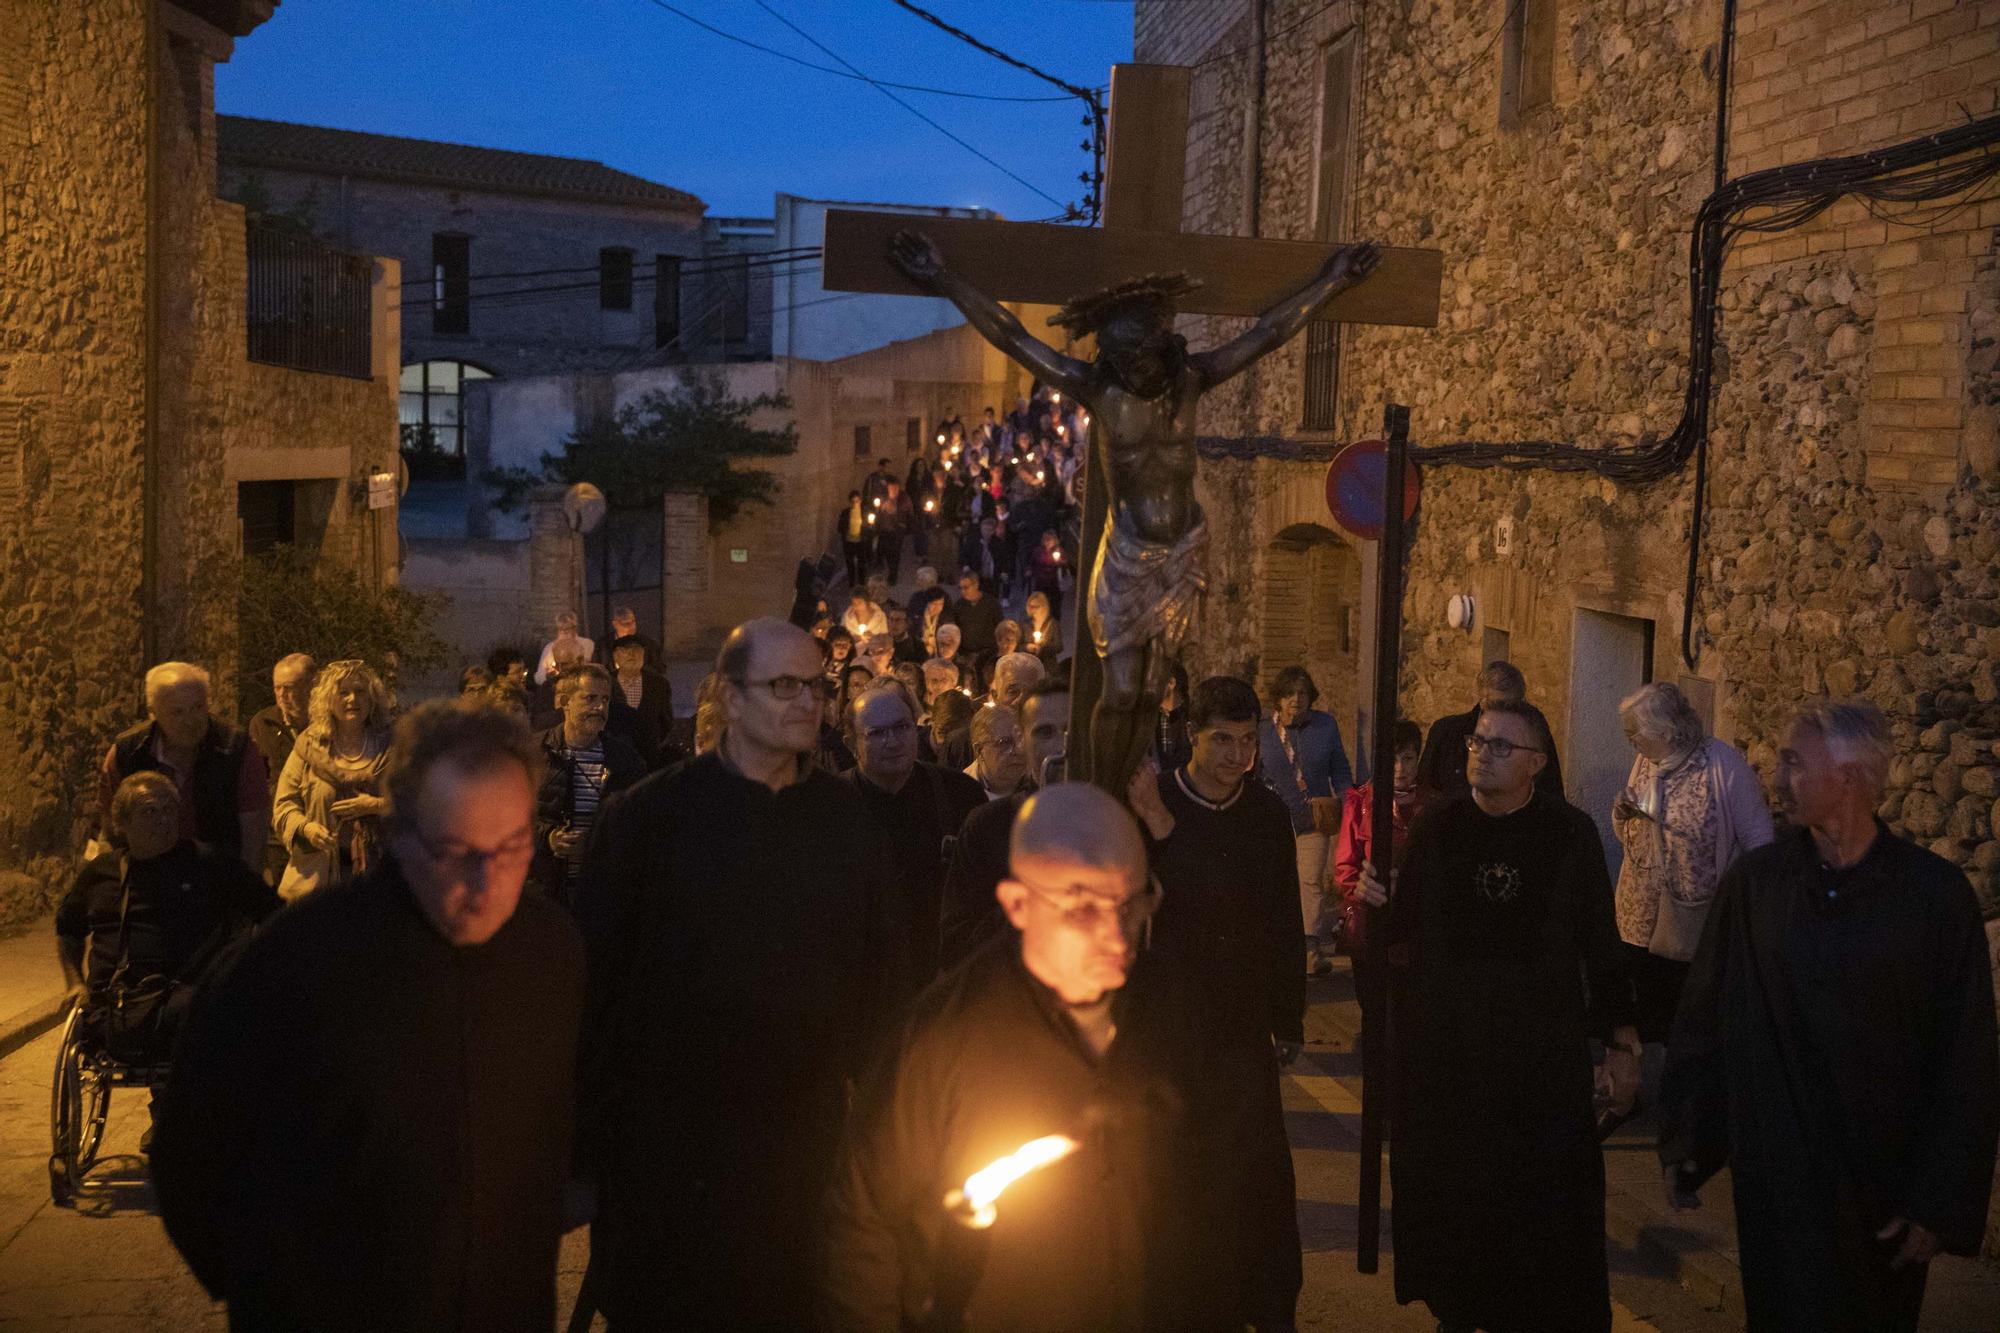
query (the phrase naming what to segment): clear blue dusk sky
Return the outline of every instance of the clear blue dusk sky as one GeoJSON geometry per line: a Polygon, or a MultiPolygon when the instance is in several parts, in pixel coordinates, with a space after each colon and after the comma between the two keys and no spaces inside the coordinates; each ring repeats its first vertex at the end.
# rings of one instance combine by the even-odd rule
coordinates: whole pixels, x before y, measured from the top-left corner
{"type": "MultiPolygon", "coordinates": [[[[1059,207],[966,151],[866,84],[809,70],[712,35],[650,0],[283,0],[274,18],[238,45],[235,57],[217,70],[217,106],[227,113],[593,159],[700,196],[715,214],[768,214],[774,192],[865,201],[989,206],[1017,219],[1051,216],[1059,207]]],[[[872,77],[1001,96],[1061,96],[1058,90],[960,43],[885,0],[764,0],[774,10],[872,77]]],[[[1132,58],[1132,0],[924,0],[943,19],[1076,85],[1102,86],[1112,63],[1132,58]]],[[[1003,103],[899,92],[902,98],[1063,204],[1082,197],[1077,173],[1088,166],[1079,102],[1003,103]]],[[[673,0],[675,6],[723,30],[823,65],[839,65],[752,0],[673,0]]]]}

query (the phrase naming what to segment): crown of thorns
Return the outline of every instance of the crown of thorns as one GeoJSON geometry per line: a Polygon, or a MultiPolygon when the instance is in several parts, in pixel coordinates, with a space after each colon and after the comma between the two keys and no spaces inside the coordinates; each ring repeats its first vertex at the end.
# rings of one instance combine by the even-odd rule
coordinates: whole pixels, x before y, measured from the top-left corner
{"type": "Polygon", "coordinates": [[[1062,327],[1077,333],[1087,333],[1102,327],[1118,311],[1136,305],[1148,305],[1172,308],[1183,298],[1202,287],[1202,281],[1190,278],[1185,271],[1150,275],[1120,283],[1070,301],[1047,321],[1051,326],[1062,327]]]}

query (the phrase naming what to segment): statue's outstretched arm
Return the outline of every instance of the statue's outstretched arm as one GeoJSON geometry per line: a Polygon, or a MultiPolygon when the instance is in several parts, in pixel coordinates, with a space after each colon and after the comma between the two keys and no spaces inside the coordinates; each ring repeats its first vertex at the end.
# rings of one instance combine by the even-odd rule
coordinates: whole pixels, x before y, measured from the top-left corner
{"type": "Polygon", "coordinates": [[[906,229],[891,238],[890,257],[900,271],[924,288],[952,301],[983,337],[1036,375],[1044,384],[1078,396],[1085,386],[1089,363],[1065,355],[1032,335],[1010,311],[946,266],[941,252],[929,237],[906,229]]]}
{"type": "Polygon", "coordinates": [[[1312,282],[1266,312],[1249,329],[1235,339],[1190,358],[1191,364],[1207,386],[1229,379],[1297,334],[1326,300],[1364,280],[1379,262],[1380,251],[1371,241],[1341,247],[1312,282]]]}

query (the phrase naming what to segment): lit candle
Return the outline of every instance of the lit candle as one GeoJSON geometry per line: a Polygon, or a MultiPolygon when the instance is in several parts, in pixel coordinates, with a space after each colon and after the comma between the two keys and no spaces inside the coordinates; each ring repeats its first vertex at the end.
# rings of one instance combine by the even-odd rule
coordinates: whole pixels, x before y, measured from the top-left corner
{"type": "Polygon", "coordinates": [[[871,512],[867,516],[867,522],[871,525],[875,524],[877,520],[877,515],[871,512]]]}
{"type": "Polygon", "coordinates": [[[1061,401],[1062,395],[1058,392],[1052,391],[1052,401],[1058,403],[1061,401]]]}
{"type": "Polygon", "coordinates": [[[991,1227],[997,1218],[997,1200],[1008,1187],[1023,1176],[1059,1161],[1078,1150],[1080,1143],[1063,1135],[1051,1135],[1033,1140],[969,1176],[962,1187],[945,1195],[944,1206],[962,1224],[974,1229],[991,1227]]]}
{"type": "Polygon", "coordinates": [[[938,443],[941,445],[945,443],[946,437],[944,433],[939,433],[936,438],[938,443]]]}
{"type": "Polygon", "coordinates": [[[935,509],[935,501],[926,498],[924,506],[926,512],[933,512],[935,509]]]}
{"type": "Polygon", "coordinates": [[[873,501],[874,508],[879,509],[882,503],[881,497],[877,496],[873,501]]]}

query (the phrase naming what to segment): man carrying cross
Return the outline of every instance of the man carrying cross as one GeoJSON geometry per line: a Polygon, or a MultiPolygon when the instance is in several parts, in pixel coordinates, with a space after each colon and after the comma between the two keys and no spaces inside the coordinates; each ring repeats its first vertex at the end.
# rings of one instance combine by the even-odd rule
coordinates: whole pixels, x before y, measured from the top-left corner
{"type": "Polygon", "coordinates": [[[1342,246],[1308,284],[1267,310],[1244,334],[1207,352],[1191,353],[1172,325],[1179,302],[1201,285],[1183,273],[1157,274],[1114,285],[1067,303],[1050,322],[1076,335],[1095,334],[1099,355],[1087,362],[1065,355],[1032,335],[997,301],[948,267],[938,246],[921,234],[900,230],[891,241],[890,259],[913,283],[952,301],[982,335],[1050,386],[1085,403],[1105,435],[1111,522],[1093,570],[1085,612],[1104,671],[1104,691],[1090,722],[1091,779],[1110,790],[1122,793],[1149,743],[1159,701],[1205,585],[1207,526],[1194,496],[1196,415],[1200,396],[1287,341],[1333,296],[1365,280],[1380,255],[1373,243],[1342,246]]]}

